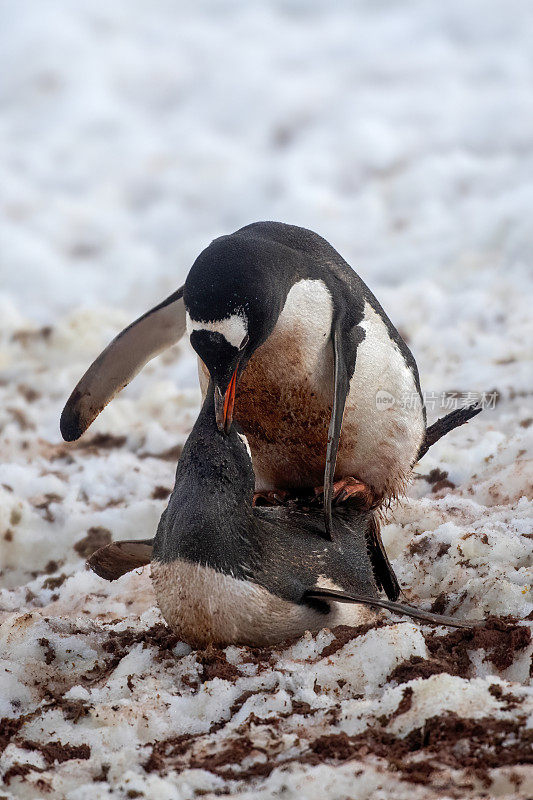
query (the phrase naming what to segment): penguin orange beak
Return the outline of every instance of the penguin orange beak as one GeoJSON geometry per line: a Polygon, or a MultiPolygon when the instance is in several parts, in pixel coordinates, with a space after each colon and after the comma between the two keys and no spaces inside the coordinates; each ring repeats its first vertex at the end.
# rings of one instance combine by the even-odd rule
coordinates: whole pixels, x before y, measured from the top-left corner
{"type": "Polygon", "coordinates": [[[233,417],[237,380],[237,376],[238,366],[233,373],[225,393],[223,396],[218,386],[215,386],[214,398],[215,414],[218,429],[222,432],[229,433],[233,421],[233,417]]]}

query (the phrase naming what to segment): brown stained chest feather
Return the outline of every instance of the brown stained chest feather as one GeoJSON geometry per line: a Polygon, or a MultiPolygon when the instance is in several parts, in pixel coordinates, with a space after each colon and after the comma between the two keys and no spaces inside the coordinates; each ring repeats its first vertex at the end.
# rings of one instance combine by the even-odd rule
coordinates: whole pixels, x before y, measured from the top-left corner
{"type": "Polygon", "coordinates": [[[262,472],[277,486],[291,488],[319,485],[323,479],[331,405],[312,383],[312,377],[301,368],[305,361],[300,340],[296,331],[273,344],[268,340],[252,357],[238,384],[235,407],[235,416],[247,436],[253,455],[255,467],[262,472]]]}

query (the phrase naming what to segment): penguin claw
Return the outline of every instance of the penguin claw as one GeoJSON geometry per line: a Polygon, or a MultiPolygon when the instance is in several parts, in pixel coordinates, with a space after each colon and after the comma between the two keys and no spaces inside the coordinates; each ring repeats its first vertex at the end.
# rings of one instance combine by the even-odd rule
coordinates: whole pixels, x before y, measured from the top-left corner
{"type": "Polygon", "coordinates": [[[340,504],[349,496],[345,489],[342,489],[338,495],[333,498],[334,503],[336,504],[340,504]]]}
{"type": "MultiPolygon", "coordinates": [[[[370,486],[357,478],[348,477],[333,483],[332,503],[337,506],[345,503],[362,511],[375,509],[380,503],[382,498],[377,496],[370,486]]],[[[293,506],[300,509],[313,508],[322,504],[323,500],[323,486],[310,490],[300,492],[281,489],[267,491],[255,492],[253,500],[253,506],[293,506]]]]}
{"type": "MultiPolygon", "coordinates": [[[[354,477],[347,477],[338,481],[333,484],[332,500],[335,505],[339,505],[345,503],[356,506],[362,510],[371,510],[376,508],[380,503],[381,498],[379,498],[369,485],[354,477]]],[[[323,488],[318,486],[315,490],[315,496],[320,499],[323,495],[323,488]]]]}
{"type": "Polygon", "coordinates": [[[290,497],[289,491],[281,490],[272,490],[270,491],[255,492],[253,499],[253,506],[278,506],[285,505],[290,497]]]}

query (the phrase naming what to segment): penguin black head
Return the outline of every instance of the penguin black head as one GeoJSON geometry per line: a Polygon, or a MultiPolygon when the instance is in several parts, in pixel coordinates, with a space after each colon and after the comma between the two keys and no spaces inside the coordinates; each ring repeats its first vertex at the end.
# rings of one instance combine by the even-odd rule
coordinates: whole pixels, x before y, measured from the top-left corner
{"type": "Polygon", "coordinates": [[[272,243],[239,233],[219,238],[203,251],[192,266],[184,286],[184,300],[187,316],[187,326],[192,346],[208,370],[214,385],[214,400],[216,420],[219,430],[228,432],[231,427],[237,381],[253,353],[271,334],[284,304],[290,285],[289,271],[279,264],[279,253],[272,253],[272,243]]]}
{"type": "MultiPolygon", "coordinates": [[[[249,357],[244,351],[249,340],[248,334],[245,334],[239,346],[232,345],[223,333],[203,328],[195,328],[191,325],[202,325],[201,321],[191,324],[190,339],[191,344],[207,368],[214,385],[214,400],[215,416],[219,431],[228,433],[232,425],[235,393],[238,376],[244,367],[249,357]]],[[[218,322],[222,328],[231,328],[233,321],[231,316],[218,322]]]]}
{"type": "Polygon", "coordinates": [[[219,430],[212,411],[214,387],[210,380],[204,402],[190,435],[185,444],[177,466],[176,483],[173,494],[174,499],[181,493],[176,505],[183,508],[188,516],[192,518],[191,508],[193,504],[191,498],[198,496],[198,508],[202,509],[198,520],[202,525],[205,519],[206,509],[211,496],[216,514],[223,514],[225,508],[235,514],[239,506],[251,509],[254,490],[255,480],[250,452],[246,438],[239,430],[239,425],[232,426],[227,435],[219,430]]]}

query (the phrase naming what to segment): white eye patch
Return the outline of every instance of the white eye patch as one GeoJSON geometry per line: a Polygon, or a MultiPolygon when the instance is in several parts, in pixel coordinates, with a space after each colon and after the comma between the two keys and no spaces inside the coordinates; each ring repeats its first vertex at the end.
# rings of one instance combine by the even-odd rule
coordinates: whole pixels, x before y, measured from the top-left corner
{"type": "Polygon", "coordinates": [[[187,332],[189,336],[194,331],[205,331],[216,332],[223,336],[230,345],[239,348],[248,332],[247,320],[243,314],[233,314],[226,318],[221,320],[209,321],[199,321],[193,320],[187,311],[186,318],[186,322],[187,332]]]}

